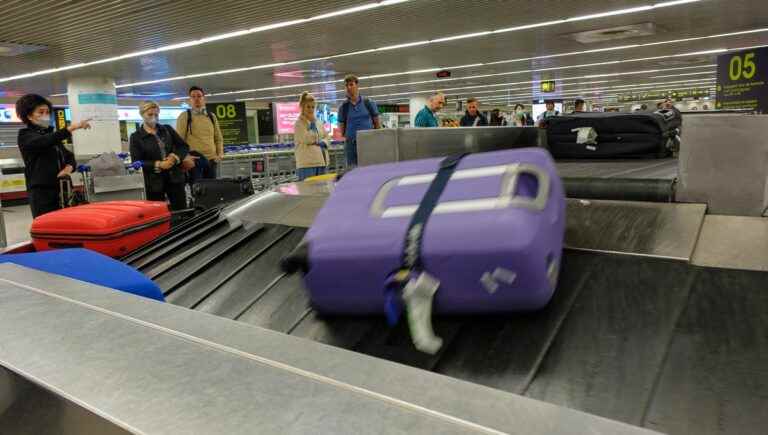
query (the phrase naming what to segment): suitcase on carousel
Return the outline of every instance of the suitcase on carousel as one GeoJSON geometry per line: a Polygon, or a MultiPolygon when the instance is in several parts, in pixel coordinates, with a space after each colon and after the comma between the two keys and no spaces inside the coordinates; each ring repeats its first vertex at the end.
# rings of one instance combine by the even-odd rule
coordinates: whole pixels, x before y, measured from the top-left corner
{"type": "Polygon", "coordinates": [[[121,257],[169,231],[171,223],[171,214],[165,202],[145,201],[108,201],[67,208],[39,216],[32,223],[31,234],[36,251],[69,248],[86,248],[113,257],[121,257]]]}
{"type": "Polygon", "coordinates": [[[255,193],[252,182],[250,178],[225,178],[221,179],[201,179],[196,181],[192,187],[192,192],[194,199],[195,208],[208,209],[230,203],[252,195],[255,193]]]}
{"type": "Polygon", "coordinates": [[[661,158],[670,156],[678,143],[678,137],[681,120],[679,113],[675,111],[656,111],[658,112],[610,113],[583,113],[554,117],[548,120],[547,131],[547,142],[550,151],[555,158],[562,159],[640,158],[661,158]],[[578,138],[578,129],[594,129],[595,137],[586,140],[578,138]]]}
{"type": "Polygon", "coordinates": [[[440,347],[431,334],[430,311],[441,313],[490,313],[540,309],[547,304],[555,289],[561,260],[565,223],[565,201],[563,188],[549,153],[540,147],[465,155],[446,175],[447,159],[425,159],[357,168],[343,177],[318,215],[299,250],[283,264],[290,271],[292,259],[305,258],[302,268],[313,306],[321,313],[344,314],[387,314],[392,324],[402,310],[406,311],[414,343],[419,350],[432,353],[440,347]],[[434,188],[440,178],[444,187],[437,193],[434,188]],[[427,219],[420,217],[431,206],[427,219]]]}

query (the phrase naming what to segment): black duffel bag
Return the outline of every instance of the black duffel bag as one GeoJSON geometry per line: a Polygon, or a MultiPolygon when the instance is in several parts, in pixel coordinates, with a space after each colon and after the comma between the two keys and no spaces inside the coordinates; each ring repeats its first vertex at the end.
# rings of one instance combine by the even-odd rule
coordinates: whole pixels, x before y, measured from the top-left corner
{"type": "Polygon", "coordinates": [[[555,158],[564,159],[640,158],[662,158],[670,156],[679,145],[679,133],[682,122],[680,114],[673,110],[661,110],[656,112],[617,113],[613,112],[595,113],[579,113],[548,118],[547,128],[547,141],[550,152],[555,158]],[[578,137],[579,129],[595,129],[592,135],[583,130],[582,138],[578,137]]]}

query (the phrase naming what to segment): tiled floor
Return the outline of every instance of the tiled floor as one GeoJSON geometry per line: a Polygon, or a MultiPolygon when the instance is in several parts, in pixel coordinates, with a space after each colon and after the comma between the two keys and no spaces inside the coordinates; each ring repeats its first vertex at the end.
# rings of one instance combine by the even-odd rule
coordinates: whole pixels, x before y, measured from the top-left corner
{"type": "Polygon", "coordinates": [[[7,240],[7,244],[10,245],[24,241],[29,240],[29,229],[32,221],[32,217],[30,207],[27,205],[20,205],[22,206],[2,207],[3,218],[7,240]]]}

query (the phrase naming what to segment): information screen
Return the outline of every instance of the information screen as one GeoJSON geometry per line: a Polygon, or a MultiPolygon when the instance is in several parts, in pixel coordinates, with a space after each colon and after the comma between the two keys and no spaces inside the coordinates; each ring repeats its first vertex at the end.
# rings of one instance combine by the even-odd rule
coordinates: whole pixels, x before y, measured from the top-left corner
{"type": "Polygon", "coordinates": [[[768,47],[753,49],[718,56],[717,69],[716,104],[718,109],[748,109],[764,112],[768,111],[768,66],[768,47]]]}
{"type": "Polygon", "coordinates": [[[294,125],[300,114],[300,110],[298,102],[293,102],[291,103],[273,103],[273,109],[275,124],[275,130],[278,135],[289,134],[294,134],[294,125]]]}
{"type": "MultiPolygon", "coordinates": [[[[273,109],[275,124],[275,130],[278,135],[289,134],[294,134],[294,125],[301,113],[298,102],[293,103],[273,103],[273,109]]],[[[326,130],[330,134],[338,128],[338,113],[331,110],[331,106],[327,104],[318,104],[316,110],[316,116],[319,121],[323,122],[326,130]]]]}

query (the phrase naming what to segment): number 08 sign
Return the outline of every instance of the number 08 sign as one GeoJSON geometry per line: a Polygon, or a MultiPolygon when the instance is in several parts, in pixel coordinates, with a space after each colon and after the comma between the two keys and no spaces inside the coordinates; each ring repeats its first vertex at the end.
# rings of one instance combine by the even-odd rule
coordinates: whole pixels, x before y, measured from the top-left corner
{"type": "Polygon", "coordinates": [[[248,129],[245,102],[236,102],[234,103],[216,103],[206,104],[206,109],[211,113],[215,114],[221,130],[225,145],[239,145],[248,143],[248,129]]]}
{"type": "Polygon", "coordinates": [[[768,88],[765,83],[768,78],[768,48],[760,48],[725,54],[718,57],[717,98],[717,109],[747,109],[768,112],[768,88]]]}

